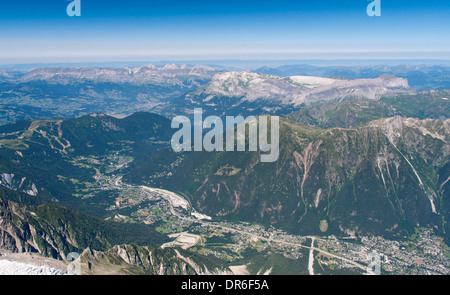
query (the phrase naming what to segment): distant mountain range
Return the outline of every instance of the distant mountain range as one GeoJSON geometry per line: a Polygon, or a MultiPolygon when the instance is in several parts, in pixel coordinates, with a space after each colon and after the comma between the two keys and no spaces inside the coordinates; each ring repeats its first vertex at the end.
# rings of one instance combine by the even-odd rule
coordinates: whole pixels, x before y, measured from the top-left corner
{"type": "Polygon", "coordinates": [[[349,98],[356,98],[379,99],[383,97],[391,97],[400,93],[404,94],[414,92],[409,88],[407,80],[390,76],[384,76],[374,79],[367,79],[349,80],[304,76],[293,76],[282,78],[272,75],[260,74],[249,72],[227,72],[214,75],[210,83],[174,100],[167,104],[158,106],[153,110],[165,114],[190,114],[195,107],[202,107],[207,114],[214,114],[219,116],[230,115],[246,115],[251,114],[256,115],[265,114],[287,114],[295,110],[307,106],[331,103],[349,98]]]}
{"type": "Polygon", "coordinates": [[[61,84],[66,84],[78,82],[95,81],[100,82],[142,84],[147,83],[172,86],[176,85],[191,84],[199,83],[203,79],[209,79],[218,70],[205,66],[199,66],[189,67],[184,65],[180,66],[173,64],[169,64],[162,67],[157,67],[151,65],[134,68],[93,68],[89,67],[71,68],[39,68],[31,70],[25,73],[20,77],[18,82],[22,83],[41,80],[61,84]]]}
{"type": "Polygon", "coordinates": [[[381,75],[394,75],[398,77],[407,79],[410,86],[417,90],[432,89],[436,90],[441,89],[450,89],[450,66],[445,64],[439,65],[429,65],[424,62],[424,64],[381,65],[349,66],[313,66],[305,64],[303,65],[285,65],[277,67],[264,67],[254,70],[254,72],[275,75],[283,77],[298,75],[328,77],[343,77],[349,79],[375,78],[381,75]]]}

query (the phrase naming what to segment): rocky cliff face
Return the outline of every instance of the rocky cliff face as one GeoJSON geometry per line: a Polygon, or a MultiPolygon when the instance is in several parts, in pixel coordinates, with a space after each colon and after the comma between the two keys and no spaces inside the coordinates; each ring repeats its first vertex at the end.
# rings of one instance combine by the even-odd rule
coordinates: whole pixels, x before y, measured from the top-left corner
{"type": "Polygon", "coordinates": [[[42,252],[36,240],[36,236],[37,232],[35,226],[28,223],[29,218],[32,217],[31,213],[26,210],[15,203],[0,199],[0,248],[2,248],[14,252],[42,252]]]}
{"type": "Polygon", "coordinates": [[[59,206],[48,204],[36,206],[26,206],[7,200],[3,195],[0,199],[0,248],[16,253],[29,252],[35,252],[47,257],[66,259],[67,254],[73,252],[81,253],[87,247],[100,251],[106,250],[119,243],[133,243],[147,245],[157,245],[168,240],[168,238],[156,232],[152,229],[144,225],[123,224],[105,221],[59,206]]]}
{"type": "Polygon", "coordinates": [[[38,253],[44,256],[56,258],[65,260],[68,253],[75,251],[80,251],[81,243],[77,240],[79,237],[73,228],[69,226],[70,221],[61,219],[55,227],[49,220],[38,217],[36,213],[31,211],[25,207],[21,206],[16,203],[0,199],[0,248],[8,250],[14,253],[22,253],[29,252],[38,253]]]}
{"type": "Polygon", "coordinates": [[[81,255],[82,269],[87,274],[140,274],[163,275],[201,275],[224,274],[232,274],[229,269],[214,262],[207,258],[198,255],[194,256],[190,253],[179,249],[168,248],[164,249],[131,245],[117,245],[105,252],[94,251],[90,249],[86,249],[81,255]]]}

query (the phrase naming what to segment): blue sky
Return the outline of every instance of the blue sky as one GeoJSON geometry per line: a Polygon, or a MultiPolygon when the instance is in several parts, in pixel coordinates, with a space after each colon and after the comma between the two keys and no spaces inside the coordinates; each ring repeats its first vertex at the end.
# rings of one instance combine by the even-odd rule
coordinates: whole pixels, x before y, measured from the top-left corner
{"type": "Polygon", "coordinates": [[[171,59],[225,59],[229,58],[248,59],[357,59],[361,58],[428,59],[450,59],[450,1],[392,0],[381,0],[381,17],[368,17],[365,8],[371,1],[364,0],[304,1],[247,1],[243,0],[211,1],[188,0],[184,1],[145,1],[81,0],[81,17],[68,17],[65,9],[71,1],[65,0],[20,1],[0,0],[0,64],[17,63],[50,62],[133,61],[171,59]]]}

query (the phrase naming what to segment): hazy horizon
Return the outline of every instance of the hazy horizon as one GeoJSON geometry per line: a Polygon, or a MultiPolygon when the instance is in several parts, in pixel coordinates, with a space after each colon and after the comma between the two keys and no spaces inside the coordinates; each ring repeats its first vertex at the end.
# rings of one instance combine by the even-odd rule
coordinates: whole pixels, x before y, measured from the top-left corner
{"type": "Polygon", "coordinates": [[[0,22],[0,64],[119,62],[132,62],[144,60],[186,60],[261,59],[267,60],[282,59],[314,60],[319,59],[450,59],[450,40],[449,25],[450,3],[446,1],[408,1],[404,0],[390,1],[381,1],[381,17],[369,17],[365,10],[370,2],[365,0],[319,1],[231,1],[216,3],[202,1],[173,1],[161,3],[154,1],[81,1],[81,17],[69,17],[65,10],[70,1],[50,0],[43,4],[37,1],[1,1],[0,22]]]}

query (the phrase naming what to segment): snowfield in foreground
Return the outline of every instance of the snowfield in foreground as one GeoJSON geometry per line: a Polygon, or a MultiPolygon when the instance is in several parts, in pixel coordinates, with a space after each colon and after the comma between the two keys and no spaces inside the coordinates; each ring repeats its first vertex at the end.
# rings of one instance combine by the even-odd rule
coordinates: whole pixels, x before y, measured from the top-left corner
{"type": "Polygon", "coordinates": [[[18,262],[14,262],[6,260],[0,260],[0,275],[64,275],[65,273],[53,268],[48,267],[44,266],[39,266],[18,262]]]}

